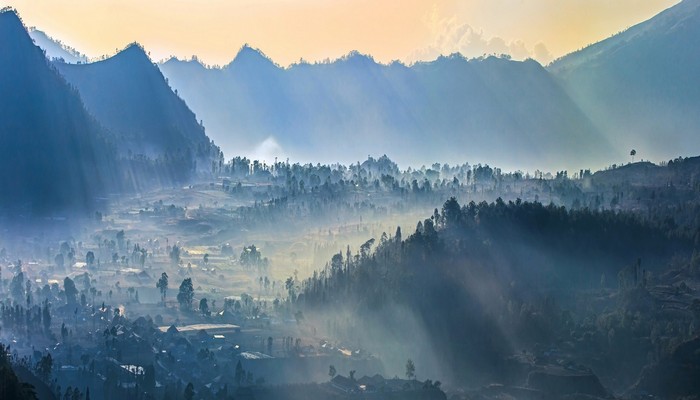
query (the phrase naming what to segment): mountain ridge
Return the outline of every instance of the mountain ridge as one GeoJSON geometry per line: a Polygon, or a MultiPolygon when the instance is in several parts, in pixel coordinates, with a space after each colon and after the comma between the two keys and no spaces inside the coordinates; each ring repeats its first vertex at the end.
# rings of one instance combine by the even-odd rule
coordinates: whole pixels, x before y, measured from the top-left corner
{"type": "Polygon", "coordinates": [[[371,153],[389,153],[402,164],[418,166],[443,155],[448,162],[490,162],[516,169],[577,169],[582,166],[603,167],[623,157],[633,147],[647,158],[668,159],[700,147],[692,133],[700,124],[700,117],[688,117],[700,104],[697,81],[689,72],[700,65],[692,39],[700,34],[700,1],[686,0],[618,34],[554,61],[543,71],[551,77],[545,77],[532,60],[518,62],[492,57],[468,59],[458,54],[406,65],[397,61],[386,64],[376,62],[371,56],[353,51],[330,62],[299,62],[283,68],[260,50],[244,44],[230,63],[220,67],[207,66],[195,58],[186,62],[173,57],[158,64],[163,76],[168,78],[170,86],[195,110],[214,139],[230,154],[246,154],[261,158],[290,157],[303,161],[350,162],[371,153]],[[261,153],[265,143],[274,143],[275,153],[261,153]],[[422,146],[426,137],[439,147],[439,151],[422,146]],[[441,70],[447,77],[440,78],[429,70],[441,70]],[[486,65],[501,73],[500,77],[487,70],[486,65]],[[416,138],[423,132],[423,142],[416,138]],[[422,104],[418,96],[426,96],[422,104]]]}
{"type": "MultiPolygon", "coordinates": [[[[517,62],[492,57],[469,60],[461,56],[441,57],[432,62],[410,65],[377,63],[369,56],[353,52],[331,63],[299,63],[281,69],[265,57],[262,66],[238,62],[239,56],[223,69],[208,68],[198,63],[182,63],[172,59],[160,65],[163,74],[201,116],[215,140],[225,148],[230,147],[231,135],[239,147],[252,152],[256,144],[272,138],[294,158],[305,160],[312,154],[326,153],[347,134],[367,143],[378,142],[378,146],[357,146],[351,155],[333,153],[323,160],[350,162],[369,153],[386,153],[393,149],[415,153],[394,155],[403,164],[429,163],[428,157],[435,157],[438,153],[419,157],[426,149],[419,145],[420,127],[427,137],[446,144],[439,151],[447,150],[449,162],[479,159],[504,165],[503,160],[512,156],[523,162],[525,168],[535,167],[533,160],[516,154],[494,150],[514,138],[532,150],[533,146],[526,138],[532,134],[517,127],[525,124],[540,133],[545,132],[546,141],[534,147],[548,149],[548,141],[558,141],[562,136],[555,134],[570,125],[572,143],[590,147],[586,142],[597,141],[594,153],[612,155],[591,125],[535,61],[517,62]],[[501,77],[512,83],[534,79],[553,92],[550,96],[563,105],[560,111],[550,107],[546,94],[539,94],[533,103],[498,83],[499,78],[486,71],[485,66],[509,65],[513,68],[497,68],[505,74],[521,74],[522,78],[501,77]],[[483,146],[482,151],[474,150],[462,154],[449,150],[449,144],[454,141],[463,146],[471,140],[483,146]],[[506,104],[501,111],[480,107],[479,97],[488,98],[491,105],[506,104]],[[526,114],[537,114],[544,109],[549,113],[540,117],[555,120],[550,127],[526,114]],[[444,77],[431,73],[432,69],[450,70],[451,75],[444,77]],[[475,93],[454,91],[455,85],[468,89],[479,88],[475,93]],[[485,87],[484,81],[493,82],[498,89],[485,87]],[[312,150],[304,151],[299,146],[312,146],[312,150]],[[444,100],[447,91],[455,98],[444,100]],[[494,135],[503,137],[503,141],[492,140],[494,135]]],[[[544,152],[534,149],[538,156],[546,156],[544,152]]],[[[556,162],[564,167],[564,156],[556,162]]]]}
{"type": "MultiPolygon", "coordinates": [[[[197,159],[204,160],[218,151],[207,136],[203,126],[197,122],[195,114],[190,110],[185,102],[173,92],[159,69],[151,60],[141,45],[132,43],[110,58],[86,64],[70,64],[55,62],[56,67],[65,78],[79,91],[85,102],[87,109],[111,131],[122,154],[137,155],[141,154],[154,159],[176,154],[185,160],[188,168],[193,170],[197,168],[197,159]]],[[[207,168],[205,163],[199,168],[207,168]]]]}
{"type": "Polygon", "coordinates": [[[29,34],[35,44],[44,50],[48,59],[60,59],[68,63],[79,63],[88,62],[87,56],[68,46],[57,40],[52,38],[42,31],[35,28],[29,28],[29,34]]]}
{"type": "Polygon", "coordinates": [[[87,112],[78,93],[72,89],[45,57],[44,52],[34,44],[21,20],[13,9],[3,9],[0,13],[0,89],[4,95],[0,97],[0,184],[3,188],[0,197],[0,205],[9,218],[14,218],[18,215],[48,215],[56,213],[92,210],[96,203],[96,198],[106,193],[104,183],[113,177],[115,160],[111,155],[111,149],[104,137],[104,130],[87,112]]]}
{"type": "Polygon", "coordinates": [[[557,79],[573,99],[605,135],[613,140],[617,147],[635,148],[640,153],[649,158],[670,159],[680,155],[696,155],[700,150],[700,140],[695,133],[700,125],[700,115],[696,112],[700,107],[700,81],[697,72],[700,68],[700,46],[697,40],[700,35],[700,0],[685,0],[649,19],[605,40],[562,58],[547,68],[557,79]]]}

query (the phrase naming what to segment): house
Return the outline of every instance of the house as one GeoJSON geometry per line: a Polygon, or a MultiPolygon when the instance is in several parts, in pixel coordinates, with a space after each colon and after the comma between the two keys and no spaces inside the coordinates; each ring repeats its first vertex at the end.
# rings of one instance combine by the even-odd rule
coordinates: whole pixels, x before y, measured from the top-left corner
{"type": "Polygon", "coordinates": [[[364,376],[356,381],[357,382],[361,391],[370,393],[378,391],[381,388],[385,386],[385,380],[380,374],[376,374],[372,377],[364,376]]]}

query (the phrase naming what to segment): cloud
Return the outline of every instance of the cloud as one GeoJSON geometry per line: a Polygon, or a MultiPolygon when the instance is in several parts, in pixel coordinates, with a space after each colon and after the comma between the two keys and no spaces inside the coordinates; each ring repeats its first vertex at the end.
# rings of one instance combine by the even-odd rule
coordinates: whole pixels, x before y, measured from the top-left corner
{"type": "Polygon", "coordinates": [[[535,45],[534,50],[534,58],[541,62],[541,63],[545,65],[552,61],[553,57],[545,45],[541,41],[535,45]]]}
{"type": "Polygon", "coordinates": [[[439,19],[435,10],[431,14],[424,22],[428,23],[432,31],[433,41],[427,46],[417,49],[407,58],[407,62],[426,61],[433,60],[441,55],[449,55],[455,53],[460,53],[469,58],[491,55],[499,56],[505,54],[516,60],[523,60],[529,58],[533,58],[546,65],[553,58],[544,43],[537,43],[531,50],[523,40],[508,41],[498,36],[488,37],[482,30],[478,30],[467,24],[459,21],[454,17],[447,19],[439,19]]]}

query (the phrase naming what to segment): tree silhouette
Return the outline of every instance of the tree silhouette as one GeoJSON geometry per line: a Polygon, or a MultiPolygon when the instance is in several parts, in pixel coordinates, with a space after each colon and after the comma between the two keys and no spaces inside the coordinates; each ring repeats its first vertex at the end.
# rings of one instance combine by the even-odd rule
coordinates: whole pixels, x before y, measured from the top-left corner
{"type": "Polygon", "coordinates": [[[244,381],[245,377],[245,371],[244,371],[240,360],[238,360],[238,361],[235,368],[234,379],[236,383],[237,386],[241,386],[244,381]]]}
{"type": "Polygon", "coordinates": [[[208,316],[210,315],[210,313],[207,299],[206,298],[202,298],[200,301],[199,306],[199,310],[203,315],[208,316]]]}
{"type": "Polygon", "coordinates": [[[189,382],[186,387],[184,391],[184,398],[187,400],[192,400],[194,397],[194,388],[192,383],[190,382],[189,382]]]}
{"type": "Polygon", "coordinates": [[[86,254],[86,263],[88,267],[92,267],[95,261],[95,257],[94,252],[90,251],[89,250],[86,254]]]}
{"type": "Polygon", "coordinates": [[[192,306],[192,302],[194,297],[194,290],[191,278],[187,278],[182,281],[180,286],[178,296],[177,294],[177,299],[180,305],[181,309],[186,310],[190,310],[192,306]]]}
{"type": "Polygon", "coordinates": [[[414,378],[415,376],[415,366],[412,360],[408,359],[406,363],[406,376],[409,380],[414,378]]]}
{"type": "Polygon", "coordinates": [[[77,304],[77,297],[78,291],[73,280],[68,277],[64,278],[64,290],[67,304],[77,304]]]}
{"type": "Polygon", "coordinates": [[[166,292],[167,292],[168,284],[168,277],[167,273],[163,272],[161,276],[156,285],[156,286],[160,291],[163,304],[165,304],[166,292]]]}

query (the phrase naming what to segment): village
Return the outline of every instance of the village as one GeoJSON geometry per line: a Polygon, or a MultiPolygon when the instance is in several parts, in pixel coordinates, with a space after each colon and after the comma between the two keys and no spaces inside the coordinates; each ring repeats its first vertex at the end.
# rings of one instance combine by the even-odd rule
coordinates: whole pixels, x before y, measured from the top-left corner
{"type": "MultiPolygon", "coordinates": [[[[300,253],[310,250],[300,237],[289,248],[296,266],[279,267],[279,254],[271,260],[261,254],[275,245],[267,241],[264,246],[225,243],[205,246],[200,232],[187,226],[194,220],[206,221],[223,207],[217,201],[240,205],[235,197],[223,196],[220,188],[212,191],[207,183],[197,188],[178,188],[180,205],[190,192],[195,200],[206,204],[193,210],[164,203],[174,191],[160,193],[161,200],[141,199],[123,203],[123,208],[93,221],[78,236],[61,240],[35,237],[15,242],[3,249],[0,292],[2,311],[0,336],[41,398],[61,398],[70,391],[97,398],[178,398],[191,383],[199,398],[246,398],[248,392],[297,385],[302,394],[320,389],[328,396],[364,396],[376,391],[401,393],[429,391],[441,398],[439,387],[412,379],[380,378],[384,370],[380,359],[352,343],[341,343],[319,334],[289,302],[301,288],[296,268],[305,269],[332,251],[318,244],[308,260],[300,253]],[[35,373],[39,365],[44,365],[42,374],[35,373]]],[[[329,237],[346,233],[359,237],[383,225],[371,219],[360,228],[341,228],[329,237]]],[[[248,394],[254,398],[277,398],[272,394],[248,394]]]]}

